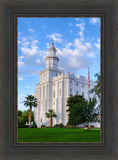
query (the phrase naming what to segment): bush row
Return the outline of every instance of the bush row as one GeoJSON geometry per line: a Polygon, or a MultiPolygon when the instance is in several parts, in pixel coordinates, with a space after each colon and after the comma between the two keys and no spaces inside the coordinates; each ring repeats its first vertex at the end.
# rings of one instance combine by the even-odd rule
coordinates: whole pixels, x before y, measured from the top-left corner
{"type": "MultiPolygon", "coordinates": [[[[61,124],[57,124],[51,127],[52,126],[48,126],[42,125],[41,128],[79,128],[81,127],[76,127],[68,124],[64,126],[63,123],[59,123],[61,124]]],[[[95,126],[93,125],[91,125],[90,128],[95,128],[95,126]]],[[[85,127],[87,127],[86,125],[85,127]]]]}
{"type": "MultiPolygon", "coordinates": [[[[29,128],[29,125],[24,124],[20,124],[19,123],[18,128],[29,128]]],[[[37,125],[34,123],[32,126],[32,128],[37,128],[37,125]]]]}

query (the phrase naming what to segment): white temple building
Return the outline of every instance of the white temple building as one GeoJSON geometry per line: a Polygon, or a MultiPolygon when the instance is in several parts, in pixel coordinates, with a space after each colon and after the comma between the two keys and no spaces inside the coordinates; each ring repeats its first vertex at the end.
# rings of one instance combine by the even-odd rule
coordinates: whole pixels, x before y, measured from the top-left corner
{"type": "MultiPolygon", "coordinates": [[[[83,95],[85,99],[88,99],[88,81],[85,77],[80,75],[76,77],[74,73],[70,74],[69,71],[66,75],[64,72],[64,70],[58,68],[59,57],[58,57],[56,53],[57,51],[55,47],[54,46],[53,41],[52,44],[48,51],[49,51],[48,57],[47,55],[45,59],[46,61],[46,68],[40,72],[40,84],[39,82],[36,86],[35,96],[38,100],[38,105],[35,109],[34,107],[34,116],[37,127],[41,127],[41,125],[44,125],[49,126],[50,122],[50,119],[46,117],[45,113],[48,112],[49,109],[53,109],[56,112],[57,118],[53,118],[53,125],[57,124],[62,123],[65,125],[67,124],[68,120],[67,105],[66,107],[67,100],[70,95],[83,95]]],[[[90,89],[92,89],[96,84],[94,81],[90,81],[90,89]]],[[[93,96],[92,93],[91,96],[93,96]]]]}

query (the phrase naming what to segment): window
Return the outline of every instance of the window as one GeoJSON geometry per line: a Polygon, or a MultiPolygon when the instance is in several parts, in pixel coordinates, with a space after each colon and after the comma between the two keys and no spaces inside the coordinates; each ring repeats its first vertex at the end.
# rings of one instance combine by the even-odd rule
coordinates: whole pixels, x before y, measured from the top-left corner
{"type": "Polygon", "coordinates": [[[55,91],[53,91],[53,96],[55,99],[55,91]]]}
{"type": "Polygon", "coordinates": [[[70,95],[72,95],[72,87],[70,90],[70,95]]]}
{"type": "Polygon", "coordinates": [[[84,87],[84,85],[81,86],[84,87]]]}
{"type": "Polygon", "coordinates": [[[78,86],[78,83],[75,85],[78,86]]]}
{"type": "Polygon", "coordinates": [[[78,91],[76,91],[76,95],[78,95],[78,91]]]}
{"type": "Polygon", "coordinates": [[[82,96],[84,97],[84,92],[82,92],[82,96]]]}
{"type": "Polygon", "coordinates": [[[45,85],[43,88],[43,99],[45,99],[45,85]]]}

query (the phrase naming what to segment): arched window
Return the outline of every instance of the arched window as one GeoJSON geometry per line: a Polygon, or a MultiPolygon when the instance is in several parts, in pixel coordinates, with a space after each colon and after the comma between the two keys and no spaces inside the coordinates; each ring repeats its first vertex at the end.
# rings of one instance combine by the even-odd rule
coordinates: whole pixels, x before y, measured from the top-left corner
{"type": "Polygon", "coordinates": [[[53,91],[53,98],[55,98],[55,91],[53,91]]]}

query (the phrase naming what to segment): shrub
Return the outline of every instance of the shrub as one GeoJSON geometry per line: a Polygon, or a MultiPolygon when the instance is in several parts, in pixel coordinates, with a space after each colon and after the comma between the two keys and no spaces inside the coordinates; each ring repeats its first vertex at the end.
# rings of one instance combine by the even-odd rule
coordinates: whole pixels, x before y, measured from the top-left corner
{"type": "Polygon", "coordinates": [[[53,126],[55,127],[53,128],[58,128],[58,124],[57,124],[53,126]]]}
{"type": "Polygon", "coordinates": [[[23,124],[18,124],[18,128],[28,128],[30,126],[23,124]]]}
{"type": "Polygon", "coordinates": [[[58,124],[54,125],[54,128],[63,128],[64,127],[63,123],[58,124]]]}
{"type": "Polygon", "coordinates": [[[64,127],[63,123],[62,123],[58,124],[59,129],[60,128],[63,128],[64,127]]]}
{"type": "Polygon", "coordinates": [[[68,128],[77,128],[75,126],[68,124],[67,124],[63,127],[68,128]]]}
{"type": "Polygon", "coordinates": [[[45,125],[41,125],[41,128],[46,128],[46,126],[45,125]]]}
{"type": "Polygon", "coordinates": [[[94,125],[90,125],[90,128],[95,128],[95,126],[94,125]]]}
{"type": "Polygon", "coordinates": [[[35,122],[33,122],[32,128],[37,128],[37,126],[35,122]]]}
{"type": "Polygon", "coordinates": [[[51,126],[46,126],[46,128],[54,128],[51,126]]]}

